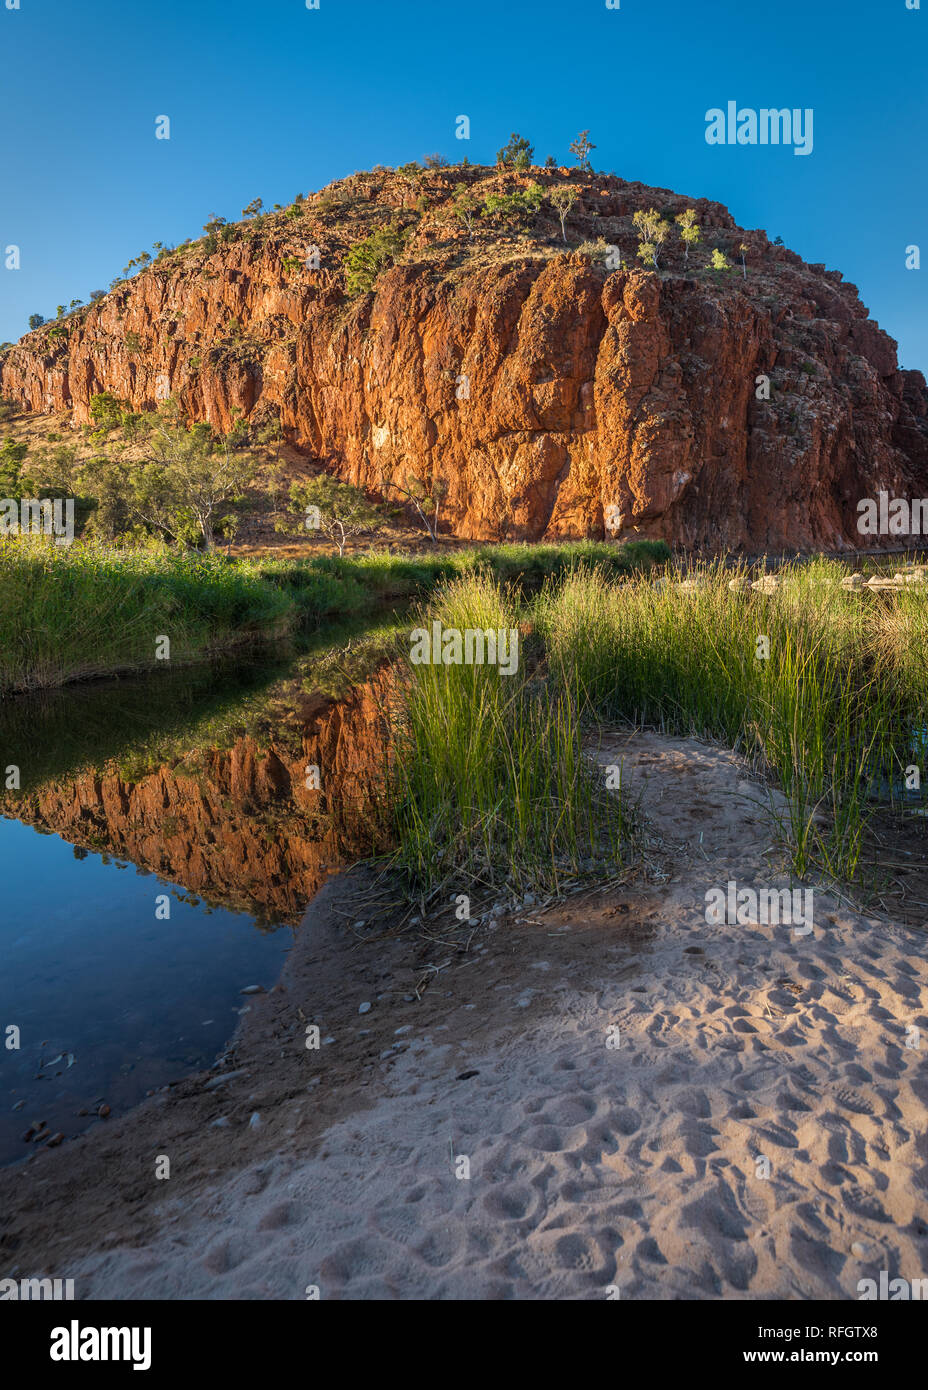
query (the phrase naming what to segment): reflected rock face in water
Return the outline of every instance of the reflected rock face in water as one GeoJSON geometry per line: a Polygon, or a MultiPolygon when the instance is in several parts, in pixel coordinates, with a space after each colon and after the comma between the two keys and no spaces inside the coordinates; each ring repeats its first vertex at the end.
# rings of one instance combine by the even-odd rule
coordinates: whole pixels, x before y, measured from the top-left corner
{"type": "Polygon", "coordinates": [[[51,830],[78,846],[107,852],[167,878],[212,902],[251,911],[273,922],[296,922],[330,870],[381,847],[383,832],[378,813],[383,801],[389,734],[387,712],[392,681],[386,669],[339,701],[310,696],[299,703],[277,738],[240,737],[228,750],[196,749],[180,761],[127,781],[114,767],[85,773],[65,782],[50,781],[18,797],[5,795],[2,810],[23,822],[51,830]]]}

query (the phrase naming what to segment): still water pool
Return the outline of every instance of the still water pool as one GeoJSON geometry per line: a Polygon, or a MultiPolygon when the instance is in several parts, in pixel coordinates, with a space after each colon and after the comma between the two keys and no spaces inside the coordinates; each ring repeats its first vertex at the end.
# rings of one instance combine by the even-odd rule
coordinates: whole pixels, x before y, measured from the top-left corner
{"type": "Polygon", "coordinates": [[[73,846],[60,837],[4,817],[0,821],[3,909],[0,921],[0,1032],[6,1042],[10,1024],[19,1029],[19,1049],[4,1046],[0,1059],[0,1164],[17,1160],[30,1152],[22,1136],[33,1122],[45,1121],[51,1133],[75,1134],[92,1122],[81,1110],[94,1113],[103,1102],[115,1113],[137,1102],[146,1092],[213,1062],[235,1027],[238,1011],[249,1002],[238,991],[251,985],[271,985],[278,974],[293,933],[286,927],[259,929],[251,915],[214,906],[122,860],[73,846]]]}
{"type": "MultiPolygon", "coordinates": [[[[353,658],[358,654],[358,628],[328,630],[256,659],[78,687],[0,702],[0,967],[0,1164],[12,1163],[36,1150],[23,1136],[36,1121],[69,1139],[108,1119],[97,1114],[102,1104],[118,1115],[160,1086],[210,1064],[222,1053],[249,998],[241,990],[274,983],[304,908],[330,870],[365,851],[366,831],[349,844],[347,826],[369,795],[363,772],[378,784],[383,749],[363,683],[334,691],[330,680],[346,639],[353,658]],[[307,763],[327,762],[325,791],[309,793],[304,777],[307,763]],[[13,765],[19,785],[11,790],[6,772],[13,765]]],[[[360,640],[381,642],[386,622],[360,640]]]]}

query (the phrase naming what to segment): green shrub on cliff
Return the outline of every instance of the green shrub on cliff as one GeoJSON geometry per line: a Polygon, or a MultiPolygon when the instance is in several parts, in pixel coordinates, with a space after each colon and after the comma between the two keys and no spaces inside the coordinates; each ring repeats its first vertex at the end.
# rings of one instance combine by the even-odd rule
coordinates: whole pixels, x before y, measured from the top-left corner
{"type": "Polygon", "coordinates": [[[398,260],[405,247],[410,231],[393,221],[387,227],[375,229],[371,234],[351,247],[345,257],[346,289],[351,296],[370,291],[380,273],[398,260]]]}
{"type": "Polygon", "coordinates": [[[512,228],[525,226],[539,210],[545,195],[543,187],[537,183],[532,183],[526,189],[507,194],[499,193],[492,193],[487,196],[481,215],[488,220],[500,222],[512,228]]]}

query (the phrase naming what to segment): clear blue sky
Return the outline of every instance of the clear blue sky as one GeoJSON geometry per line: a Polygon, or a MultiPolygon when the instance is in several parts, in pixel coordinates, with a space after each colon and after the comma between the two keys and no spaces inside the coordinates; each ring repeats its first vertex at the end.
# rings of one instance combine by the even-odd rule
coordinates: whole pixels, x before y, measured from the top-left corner
{"type": "Polygon", "coordinates": [[[928,371],[928,182],[925,165],[928,5],[908,11],[905,0],[784,0],[750,6],[746,0],[623,0],[617,11],[598,0],[327,0],[314,12],[300,0],[26,0],[12,11],[0,0],[0,95],[4,165],[0,179],[0,247],[20,245],[22,269],[0,269],[0,341],[20,337],[32,312],[53,316],[56,304],[105,288],[126,262],[159,240],[170,245],[197,234],[211,212],[234,218],[257,195],[269,206],[376,163],[392,165],[435,151],[488,163],[514,129],[533,140],[539,160],[550,153],[568,162],[568,143],[582,127],[592,130],[594,167],[682,193],[722,200],[740,224],[778,234],[805,258],[839,269],[858,286],[871,314],[899,341],[901,363],[928,371]],[[705,141],[705,112],[732,99],[744,107],[812,107],[815,150],[804,158],[783,147],[711,147],[705,141]],[[906,271],[905,247],[921,245],[926,268],[906,271]],[[454,140],[455,117],[471,117],[471,141],[454,140]],[[155,117],[171,117],[171,140],[155,140],[155,117]]]}

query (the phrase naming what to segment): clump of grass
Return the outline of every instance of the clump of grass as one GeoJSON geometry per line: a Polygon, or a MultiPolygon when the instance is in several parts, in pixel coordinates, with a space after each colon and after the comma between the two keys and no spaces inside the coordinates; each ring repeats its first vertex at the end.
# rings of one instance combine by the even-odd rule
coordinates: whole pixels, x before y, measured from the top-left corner
{"type": "MultiPolygon", "coordinates": [[[[521,650],[518,673],[507,675],[496,665],[409,665],[395,736],[391,794],[393,831],[397,845],[393,861],[424,901],[461,894],[480,899],[491,893],[560,892],[568,881],[586,876],[610,876],[621,870],[629,836],[629,820],[622,799],[605,789],[583,752],[578,706],[566,688],[553,690],[532,675],[521,650]]],[[[447,582],[420,621],[427,627],[436,617],[445,629],[517,629],[518,613],[514,598],[486,573],[475,573],[447,582]]]]}
{"type": "Polygon", "coordinates": [[[108,672],[156,666],[156,637],[168,636],[172,664],[205,657],[251,639],[279,635],[295,622],[295,606],[280,589],[264,581],[252,564],[231,564],[218,555],[161,551],[115,551],[84,544],[61,548],[41,538],[0,539],[0,694],[55,685],[108,672]]]}
{"type": "Polygon", "coordinates": [[[866,816],[867,785],[874,769],[908,748],[916,705],[916,673],[910,657],[913,626],[924,620],[924,599],[903,594],[902,614],[889,618],[867,598],[841,590],[842,567],[829,561],[783,569],[776,593],[731,593],[731,571],[715,565],[692,573],[693,591],[681,591],[674,575],[658,587],[636,578],[616,588],[600,574],[576,575],[545,589],[535,605],[535,618],[545,638],[553,674],[582,712],[599,718],[631,720],[680,733],[718,738],[739,749],[779,782],[789,805],[787,829],[796,872],[804,875],[815,861],[837,877],[851,879],[857,871],[866,816]]]}

